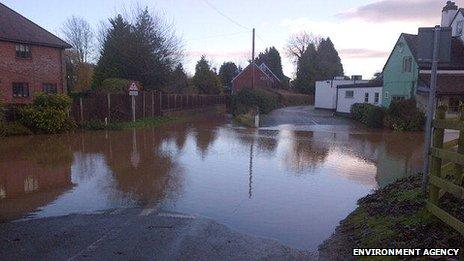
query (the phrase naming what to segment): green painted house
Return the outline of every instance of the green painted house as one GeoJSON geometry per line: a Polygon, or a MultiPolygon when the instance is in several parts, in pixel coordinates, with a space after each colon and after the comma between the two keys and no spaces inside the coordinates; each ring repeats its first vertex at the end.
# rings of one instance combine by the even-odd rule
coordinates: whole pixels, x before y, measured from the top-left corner
{"type": "Polygon", "coordinates": [[[388,58],[383,70],[383,78],[382,107],[388,107],[392,100],[415,98],[417,92],[419,73],[419,68],[416,55],[417,35],[408,34],[402,33],[395,45],[393,50],[388,58]]]}

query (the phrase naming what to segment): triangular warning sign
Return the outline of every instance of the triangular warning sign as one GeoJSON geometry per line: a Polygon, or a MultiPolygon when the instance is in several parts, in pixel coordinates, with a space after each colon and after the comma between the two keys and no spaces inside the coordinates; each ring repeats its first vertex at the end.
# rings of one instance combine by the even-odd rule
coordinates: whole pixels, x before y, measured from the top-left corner
{"type": "Polygon", "coordinates": [[[138,91],[138,88],[135,82],[132,82],[130,86],[129,91],[138,91]]]}

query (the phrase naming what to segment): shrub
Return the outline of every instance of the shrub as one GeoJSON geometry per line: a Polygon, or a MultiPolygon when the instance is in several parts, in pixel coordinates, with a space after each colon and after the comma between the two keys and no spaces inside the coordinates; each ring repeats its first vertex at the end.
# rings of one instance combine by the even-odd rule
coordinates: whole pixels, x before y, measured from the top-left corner
{"type": "Polygon", "coordinates": [[[36,133],[60,133],[71,130],[75,127],[75,124],[69,116],[69,112],[71,104],[71,99],[67,96],[63,95],[47,94],[41,93],[36,96],[31,104],[24,107],[19,110],[20,117],[20,121],[22,124],[36,133]]]}
{"type": "Polygon", "coordinates": [[[4,123],[0,123],[0,137],[16,136],[25,135],[31,135],[32,131],[27,128],[23,125],[18,122],[7,123],[3,122],[4,123]]]}
{"type": "Polygon", "coordinates": [[[390,128],[399,131],[418,131],[423,130],[425,123],[425,117],[424,113],[417,108],[415,99],[410,99],[408,100],[392,101],[392,102],[387,110],[387,115],[385,119],[385,125],[390,128]]]}
{"type": "Polygon", "coordinates": [[[383,123],[385,115],[385,112],[383,108],[371,104],[365,103],[355,103],[357,104],[353,104],[350,110],[352,117],[357,120],[365,124],[370,127],[376,128],[380,128],[383,127],[383,123]]]}
{"type": "MultiPolygon", "coordinates": [[[[110,78],[103,80],[102,84],[99,90],[109,93],[126,93],[132,81],[128,80],[129,79],[115,78],[110,78]]],[[[140,89],[140,85],[138,82],[137,85],[140,89]]]]}
{"type": "Polygon", "coordinates": [[[263,90],[253,90],[249,88],[244,88],[236,94],[231,96],[231,111],[234,116],[242,114],[248,113],[250,109],[257,107],[259,108],[260,113],[266,114],[279,107],[279,101],[277,95],[263,90]]]}

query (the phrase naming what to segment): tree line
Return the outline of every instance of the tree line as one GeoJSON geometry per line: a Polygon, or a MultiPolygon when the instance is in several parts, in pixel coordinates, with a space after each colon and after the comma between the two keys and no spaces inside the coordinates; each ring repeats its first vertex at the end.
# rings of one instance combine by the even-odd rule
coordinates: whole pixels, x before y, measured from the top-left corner
{"type": "MultiPolygon", "coordinates": [[[[117,14],[104,23],[96,35],[89,23],[82,18],[73,16],[64,23],[62,29],[64,37],[74,48],[66,52],[67,83],[71,92],[83,92],[91,90],[97,91],[103,89],[105,80],[110,79],[109,83],[115,83],[119,79],[126,81],[137,81],[146,90],[154,90],[169,93],[189,93],[212,94],[229,93],[232,87],[232,79],[236,77],[243,68],[232,62],[224,62],[217,71],[206,56],[202,56],[195,66],[195,74],[190,78],[185,71],[182,62],[184,58],[184,47],[182,39],[177,36],[173,26],[160,16],[148,9],[138,7],[128,15],[117,14]]],[[[294,60],[296,67],[295,79],[290,83],[290,78],[283,73],[281,56],[278,50],[272,46],[259,53],[255,61],[259,65],[264,62],[283,83],[283,88],[290,89],[303,93],[314,93],[314,81],[328,79],[343,74],[343,68],[336,50],[330,38],[323,38],[313,37],[306,33],[297,35],[291,37],[286,49],[287,56],[294,60]]]]}

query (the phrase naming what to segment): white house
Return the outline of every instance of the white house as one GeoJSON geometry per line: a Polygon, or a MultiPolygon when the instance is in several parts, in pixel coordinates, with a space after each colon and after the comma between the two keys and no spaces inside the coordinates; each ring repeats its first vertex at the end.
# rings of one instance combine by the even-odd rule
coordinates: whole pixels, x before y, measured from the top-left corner
{"type": "Polygon", "coordinates": [[[346,114],[350,113],[351,106],[356,103],[367,103],[375,105],[380,106],[382,99],[382,90],[383,86],[382,81],[378,80],[373,80],[366,83],[359,83],[343,85],[339,85],[337,88],[337,93],[336,112],[339,113],[346,114]]]}
{"type": "Polygon", "coordinates": [[[362,80],[362,76],[354,76],[350,79],[344,76],[334,77],[334,80],[317,81],[315,85],[315,108],[323,109],[336,110],[337,94],[337,86],[341,85],[360,83],[367,83],[367,80],[362,80]]]}

